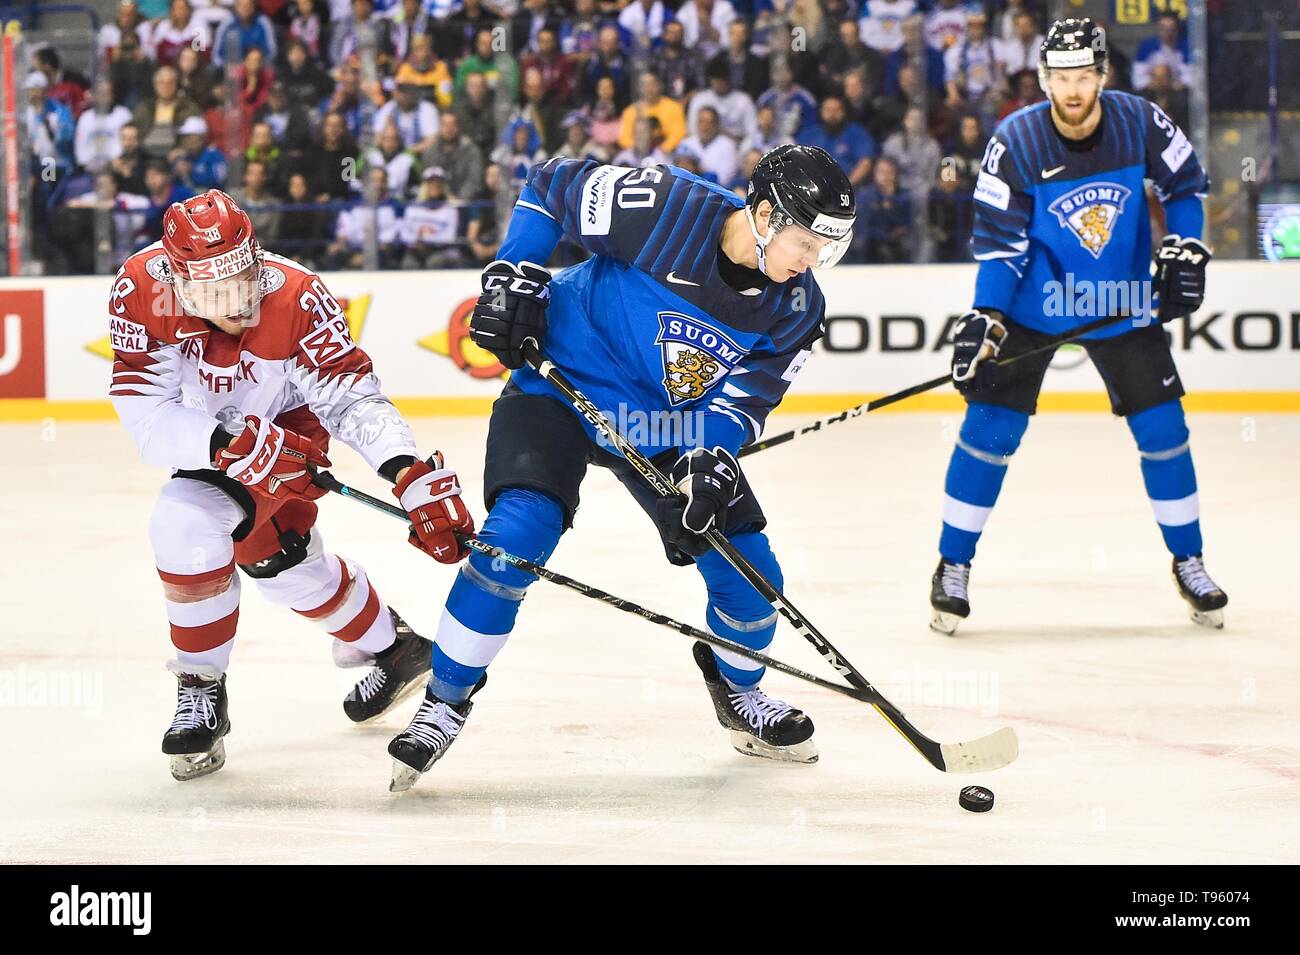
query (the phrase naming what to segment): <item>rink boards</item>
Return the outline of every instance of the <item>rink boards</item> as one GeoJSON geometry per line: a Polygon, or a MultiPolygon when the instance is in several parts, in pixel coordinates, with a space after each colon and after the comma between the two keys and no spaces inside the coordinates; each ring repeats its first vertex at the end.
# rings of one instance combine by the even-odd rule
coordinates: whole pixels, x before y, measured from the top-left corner
{"type": "MultiPolygon", "coordinates": [[[[809,413],[832,412],[941,374],[948,364],[945,345],[953,320],[968,306],[975,273],[974,265],[886,267],[840,267],[819,277],[827,299],[827,334],[791,388],[782,410],[809,413]]],[[[355,338],[373,357],[386,389],[407,414],[482,415],[499,389],[503,369],[467,339],[466,324],[479,287],[477,271],[440,272],[354,272],[325,274],[326,283],[344,305],[355,338]]],[[[1206,306],[1194,317],[1171,325],[1171,342],[1193,411],[1255,412],[1300,410],[1300,272],[1274,263],[1228,262],[1212,265],[1206,306]]],[[[0,420],[93,420],[113,417],[106,395],[111,367],[107,302],[110,279],[101,277],[0,279],[0,420]]],[[[1080,349],[1062,349],[1048,376],[1039,410],[1104,411],[1107,406],[1101,381],[1080,349]]],[[[898,411],[950,410],[959,407],[960,396],[944,388],[893,406],[898,411]]],[[[1061,301],[1087,308],[1087,300],[1068,288],[1061,301]]],[[[1121,305],[1123,290],[1109,290],[1121,305]]],[[[1078,315],[1079,325],[1095,313],[1078,315]]]]}

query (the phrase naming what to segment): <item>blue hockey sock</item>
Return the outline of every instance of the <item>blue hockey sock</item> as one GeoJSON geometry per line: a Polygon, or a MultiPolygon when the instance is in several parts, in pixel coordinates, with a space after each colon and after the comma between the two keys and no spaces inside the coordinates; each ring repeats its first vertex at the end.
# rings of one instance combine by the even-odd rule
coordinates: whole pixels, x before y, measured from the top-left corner
{"type": "Polygon", "coordinates": [[[1202,547],[1196,477],[1189,445],[1189,435],[1181,402],[1173,400],[1129,416],[1127,421],[1141,454],[1141,469],[1148,496],[1167,548],[1176,557],[1182,558],[1201,553],[1202,547]]]}
{"type": "MultiPolygon", "coordinates": [[[[430,688],[444,702],[462,703],[507,641],[528,585],[537,578],[508,564],[474,552],[464,564],[451,588],[434,642],[430,688]]],[[[499,494],[478,536],[487,543],[534,562],[544,564],[553,551],[563,531],[563,508],[546,494],[524,489],[508,488],[499,494]]]]}
{"type": "Polygon", "coordinates": [[[1016,451],[1030,420],[1024,413],[992,405],[972,402],[968,406],[946,476],[942,528],[939,549],[944,558],[954,563],[971,563],[980,535],[998,497],[1011,455],[1016,451]]]}
{"type": "MultiPolygon", "coordinates": [[[[696,559],[696,564],[706,584],[709,600],[706,610],[706,621],[709,631],[758,651],[765,651],[770,646],[776,629],[777,613],[766,599],[718,553],[712,551],[696,559]]],[[[778,589],[783,585],[781,570],[764,535],[760,532],[744,531],[730,538],[731,543],[778,589]]],[[[736,690],[751,690],[762,678],[765,668],[742,656],[725,650],[713,650],[721,676],[736,690]]]]}

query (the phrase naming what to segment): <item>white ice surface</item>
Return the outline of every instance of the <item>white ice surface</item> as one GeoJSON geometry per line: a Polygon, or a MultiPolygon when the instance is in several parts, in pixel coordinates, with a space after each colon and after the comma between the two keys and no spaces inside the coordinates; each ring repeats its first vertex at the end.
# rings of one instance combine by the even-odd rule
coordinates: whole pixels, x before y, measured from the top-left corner
{"type": "MultiPolygon", "coordinates": [[[[1036,418],[1010,473],[972,574],[974,615],[954,639],[926,628],[944,472],[957,417],[883,414],[748,459],[792,599],[918,726],[940,741],[970,738],[1010,723],[1021,737],[1020,761],[986,777],[947,776],[931,769],[867,706],[773,675],[766,687],[814,716],[822,762],[812,766],[773,765],[735,755],[714,719],[685,639],[542,582],[533,587],[516,630],[454,751],[408,795],[388,795],[386,742],[410,717],[412,701],[374,727],[354,728],[339,705],[356,672],[332,668],[327,637],[246,589],[229,684],[233,728],[224,770],[186,785],[172,781],[158,742],[172,715],[175,682],[162,666],[171,648],[145,526],[163,475],[139,463],[125,433],[114,424],[0,426],[0,526],[4,542],[0,618],[0,861],[209,862],[783,861],[862,862],[1300,862],[1300,637],[1296,611],[1300,421],[1296,416],[1199,416],[1191,422],[1210,570],[1232,597],[1222,633],[1193,627],[1175,593],[1125,425],[1096,415],[1036,418]],[[986,816],[960,810],[956,792],[971,781],[994,788],[998,803],[986,816]]],[[[665,564],[650,524],[608,474],[590,473],[576,527],[552,559],[553,568],[700,625],[703,588],[694,572],[665,564]]],[[[380,592],[420,630],[431,634],[453,573],[406,546],[400,523],[333,497],[321,509],[327,546],[362,561],[380,592]]],[[[484,421],[417,420],[423,446],[445,450],[478,505],[484,421]]],[[[772,650],[784,660],[825,675],[817,654],[783,625],[772,650]]],[[[340,477],[386,494],[350,451],[334,448],[340,477]]],[[[774,418],[772,433],[799,420],[774,418]]]]}

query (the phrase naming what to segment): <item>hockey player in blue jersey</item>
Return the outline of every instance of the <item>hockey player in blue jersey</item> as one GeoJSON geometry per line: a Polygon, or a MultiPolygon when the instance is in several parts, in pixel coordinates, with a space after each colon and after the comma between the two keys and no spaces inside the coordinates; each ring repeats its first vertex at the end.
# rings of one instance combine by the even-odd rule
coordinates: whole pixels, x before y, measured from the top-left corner
{"type": "Polygon", "coordinates": [[[1173,555],[1173,577],[1196,622],[1221,628],[1226,597],[1203,565],[1196,481],[1181,401],[1184,392],[1161,324],[1193,313],[1202,301],[1209,250],[1201,240],[1207,177],[1184,133],[1154,104],[1133,95],[1103,90],[1107,68],[1104,33],[1088,18],[1056,21],[1040,51],[1039,79],[1048,101],[1018,110],[1001,123],[986,148],[976,186],[972,245],[978,268],[973,307],[955,326],[952,375],[968,406],[947,473],[939,563],[931,582],[932,628],[950,634],[970,612],[968,585],[976,544],[997,499],[1006,470],[1033,413],[1052,351],[998,369],[989,358],[1018,355],[1093,319],[1108,317],[1098,307],[1133,317],[1089,334],[1082,342],[1106,386],[1113,413],[1124,417],[1136,442],[1145,486],[1164,542],[1173,555]],[[1168,225],[1151,267],[1151,233],[1144,186],[1151,179],[1168,225]]]}
{"type": "MultiPolygon", "coordinates": [[[[855,210],[853,190],[831,155],[814,147],[786,145],[772,150],[757,164],[746,199],[665,164],[638,169],[556,158],[531,170],[497,259],[483,271],[483,291],[471,320],[471,338],[514,371],[491,411],[483,486],[488,513],[479,537],[527,560],[544,563],[573,520],[588,465],[610,468],[656,524],[671,563],[696,566],[709,593],[705,618],[710,631],[760,651],[769,647],[778,618],[771,605],[700,536],[714,526],[778,588],[781,572],[763,531],[766,519],[734,455],[756,438],[823,331],[824,301],[811,268],[835,265],[851,239],[855,210]],[[614,421],[668,423],[671,427],[629,427],[627,435],[682,491],[677,499],[657,499],[620,455],[523,359],[524,343],[531,340],[614,421]],[[562,236],[580,244],[592,258],[553,277],[543,267],[562,236]]],[[[406,789],[444,753],[460,732],[490,663],[506,642],[532,576],[475,553],[453,583],[437,633],[427,694],[409,727],[391,742],[394,791],[406,789]]],[[[816,759],[812,721],[798,709],[766,695],[758,685],[764,671],[749,660],[696,643],[694,653],[718,717],[738,752],[806,764],[816,759]]]]}

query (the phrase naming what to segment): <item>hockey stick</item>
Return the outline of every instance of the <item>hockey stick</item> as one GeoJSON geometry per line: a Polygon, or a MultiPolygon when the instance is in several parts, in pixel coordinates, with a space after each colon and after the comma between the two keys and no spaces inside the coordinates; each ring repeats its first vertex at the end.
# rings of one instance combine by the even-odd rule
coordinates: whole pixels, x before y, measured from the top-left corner
{"type": "MultiPolygon", "coordinates": [[[[717,648],[728,650],[779,672],[866,703],[877,703],[882,697],[873,689],[856,689],[823,679],[730,640],[699,629],[588,585],[507,552],[473,537],[459,537],[460,541],[472,550],[501,561],[583,595],[706,643],[717,648]]],[[[341,482],[328,471],[312,471],[313,482],[318,486],[397,518],[409,524],[409,516],[406,511],[394,504],[375,497],[341,482]]]]}
{"type": "MultiPolygon", "coordinates": [[[[945,772],[973,772],[997,769],[1012,762],[1018,754],[1018,742],[1013,729],[1006,727],[984,737],[963,743],[941,744],[923,734],[858,671],[735,547],[722,533],[711,527],[703,536],[804,638],[816,648],[830,666],[844,677],[855,688],[874,694],[873,706],[932,766],[945,772]]],[[[577,411],[616,447],[628,462],[659,497],[675,497],[679,492],[649,459],[627,441],[594,404],[568,380],[567,376],[543,355],[531,340],[524,344],[524,356],[529,365],[561,393],[577,411]]]]}
{"type": "MultiPolygon", "coordinates": [[[[823,427],[838,423],[884,407],[951,382],[951,374],[946,374],[855,406],[836,415],[821,419],[810,424],[751,444],[740,449],[736,457],[744,457],[788,442],[803,435],[820,431],[823,427]]],[[[1094,320],[1054,338],[1031,350],[992,362],[997,367],[1002,368],[1028,357],[1040,354],[1072,342],[1081,336],[1132,317],[1128,315],[1116,315],[1094,320]]]]}

